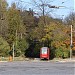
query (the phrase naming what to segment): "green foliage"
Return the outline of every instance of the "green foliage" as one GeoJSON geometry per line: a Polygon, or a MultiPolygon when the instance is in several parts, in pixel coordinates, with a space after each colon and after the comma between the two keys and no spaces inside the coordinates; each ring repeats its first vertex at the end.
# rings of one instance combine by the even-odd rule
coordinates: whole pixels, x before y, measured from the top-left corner
{"type": "Polygon", "coordinates": [[[8,43],[1,37],[0,38],[0,56],[8,56],[9,55],[10,47],[8,43]]]}
{"type": "Polygon", "coordinates": [[[8,26],[7,21],[7,4],[6,0],[0,0],[0,35],[2,35],[2,37],[5,37],[7,32],[7,26],[8,28],[7,24],[8,26]]]}
{"type": "Polygon", "coordinates": [[[68,58],[69,56],[69,50],[67,48],[63,47],[60,47],[56,49],[55,52],[55,56],[58,58],[68,58]]]}
{"type": "MultiPolygon", "coordinates": [[[[68,57],[69,52],[68,50],[69,44],[64,44],[64,41],[68,40],[66,39],[70,40],[70,35],[69,37],[70,31],[70,26],[67,25],[73,24],[71,25],[75,25],[75,13],[70,14],[68,17],[67,16],[64,22],[63,22],[59,19],[53,19],[52,17],[48,16],[47,12],[46,12],[45,8],[43,8],[40,6],[38,7],[44,10],[42,11],[43,10],[39,11],[42,12],[43,16],[40,14],[40,16],[38,18],[34,16],[34,11],[30,9],[28,10],[30,11],[26,10],[20,10],[17,8],[15,3],[12,4],[11,7],[7,7],[7,2],[4,0],[0,0],[0,36],[1,34],[0,41],[0,53],[1,57],[2,55],[4,56],[8,56],[8,54],[12,55],[12,46],[14,42],[15,46],[15,56],[24,56],[22,55],[27,54],[27,56],[39,57],[39,51],[42,46],[46,46],[50,48],[50,57],[53,58],[56,56],[57,57],[65,58],[68,57]],[[32,40],[34,40],[35,39],[39,41],[39,44],[38,44],[32,40]],[[32,43],[30,41],[31,39],[32,43]],[[11,50],[10,52],[8,51],[11,50]]],[[[42,0],[41,1],[39,0],[39,3],[35,1],[34,0],[35,5],[36,3],[42,5],[44,1],[42,0]]],[[[73,35],[73,39],[75,37],[74,33],[73,35]]],[[[75,26],[72,27],[75,28],[75,26]]]]}
{"type": "Polygon", "coordinates": [[[15,51],[16,52],[15,56],[24,56],[26,50],[29,46],[29,45],[25,39],[20,39],[22,40],[18,40],[17,44],[15,48],[16,48],[15,51]]]}
{"type": "Polygon", "coordinates": [[[61,58],[62,58],[63,54],[62,48],[58,48],[57,50],[56,48],[55,55],[56,57],[61,58]]]}
{"type": "Polygon", "coordinates": [[[13,42],[17,42],[15,41],[20,38],[20,35],[25,33],[25,29],[26,31],[24,24],[23,26],[23,22],[22,19],[20,15],[20,10],[19,12],[17,8],[16,10],[16,6],[15,3],[13,3],[11,8],[10,9],[9,8],[7,12],[8,24],[8,29],[7,38],[6,38],[10,46],[11,47],[13,43],[13,42]]]}
{"type": "Polygon", "coordinates": [[[64,50],[63,53],[63,57],[61,58],[68,58],[69,56],[69,50],[64,50]]]}

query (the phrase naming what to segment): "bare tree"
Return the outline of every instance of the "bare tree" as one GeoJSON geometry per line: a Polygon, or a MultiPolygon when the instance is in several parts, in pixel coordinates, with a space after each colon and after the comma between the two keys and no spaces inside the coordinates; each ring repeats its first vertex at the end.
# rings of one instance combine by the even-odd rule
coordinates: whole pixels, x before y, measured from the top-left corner
{"type": "Polygon", "coordinates": [[[68,15],[65,19],[65,21],[68,25],[72,25],[75,26],[75,13],[70,13],[69,16],[68,15]]]}
{"type": "Polygon", "coordinates": [[[60,8],[54,5],[52,5],[52,2],[55,0],[31,0],[34,7],[34,11],[35,9],[37,11],[42,13],[40,13],[42,16],[47,15],[51,12],[56,8],[60,8]],[[51,8],[53,9],[50,9],[51,8]]]}
{"type": "Polygon", "coordinates": [[[33,9],[37,14],[38,12],[38,15],[43,17],[43,21],[45,25],[46,23],[46,18],[44,17],[48,16],[52,16],[50,14],[51,11],[52,13],[55,9],[56,8],[60,8],[54,5],[52,5],[50,4],[54,1],[52,0],[30,0],[32,1],[33,9]]]}

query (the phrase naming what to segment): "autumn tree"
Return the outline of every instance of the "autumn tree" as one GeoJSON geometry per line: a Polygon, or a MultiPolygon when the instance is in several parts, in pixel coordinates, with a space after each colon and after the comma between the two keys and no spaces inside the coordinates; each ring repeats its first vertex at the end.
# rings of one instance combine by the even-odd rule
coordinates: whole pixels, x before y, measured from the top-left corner
{"type": "MultiPolygon", "coordinates": [[[[25,39],[24,35],[25,37],[24,33],[25,35],[26,30],[25,26],[24,26],[22,18],[20,14],[20,12],[16,7],[15,3],[14,2],[10,8],[9,8],[7,12],[8,14],[7,13],[8,21],[8,29],[7,40],[10,46],[10,49],[12,49],[12,44],[14,43],[16,48],[17,48],[19,40],[25,39]]],[[[18,47],[20,51],[22,50],[20,49],[22,48],[18,47]]],[[[24,50],[25,50],[25,49],[24,48],[24,50]]]]}
{"type": "Polygon", "coordinates": [[[7,9],[8,5],[6,1],[7,0],[0,0],[0,56],[8,56],[9,54],[9,52],[10,48],[8,43],[6,39],[6,36],[8,31],[8,27],[7,14],[7,9]]]}
{"type": "Polygon", "coordinates": [[[7,6],[8,6],[6,1],[4,0],[0,0],[0,35],[2,35],[2,37],[5,37],[7,33],[8,26],[6,25],[8,25],[7,18],[7,6]]]}

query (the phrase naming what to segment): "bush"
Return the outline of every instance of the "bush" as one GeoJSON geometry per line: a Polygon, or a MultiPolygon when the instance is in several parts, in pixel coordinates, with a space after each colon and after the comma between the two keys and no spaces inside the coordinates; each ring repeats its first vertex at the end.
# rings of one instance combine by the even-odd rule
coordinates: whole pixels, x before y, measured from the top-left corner
{"type": "Polygon", "coordinates": [[[53,59],[55,56],[55,50],[56,48],[55,47],[51,47],[50,50],[50,59],[53,59]]]}
{"type": "Polygon", "coordinates": [[[57,48],[59,49],[56,49],[55,53],[55,57],[60,58],[62,58],[63,54],[63,52],[61,48],[57,48]]]}
{"type": "Polygon", "coordinates": [[[69,50],[65,50],[64,49],[62,58],[68,58],[69,56],[69,50]]]}
{"type": "Polygon", "coordinates": [[[59,47],[57,50],[56,48],[55,55],[57,58],[68,58],[69,56],[69,50],[67,48],[63,47],[59,47]]]}
{"type": "Polygon", "coordinates": [[[6,57],[4,56],[9,56],[10,47],[6,40],[4,40],[1,36],[0,39],[0,56],[6,57]]]}

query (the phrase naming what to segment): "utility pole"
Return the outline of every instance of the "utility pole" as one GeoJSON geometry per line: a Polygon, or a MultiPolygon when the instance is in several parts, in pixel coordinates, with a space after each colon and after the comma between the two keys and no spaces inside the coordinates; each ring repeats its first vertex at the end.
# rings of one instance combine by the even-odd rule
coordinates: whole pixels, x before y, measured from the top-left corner
{"type": "Polygon", "coordinates": [[[14,42],[13,44],[13,62],[14,60],[14,42]]]}
{"type": "Polygon", "coordinates": [[[16,31],[16,47],[17,45],[17,29],[16,31]]]}
{"type": "Polygon", "coordinates": [[[71,36],[70,47],[70,61],[72,57],[72,48],[73,44],[72,35],[72,24],[71,26],[71,36]]]}
{"type": "Polygon", "coordinates": [[[45,13],[45,7],[47,7],[55,9],[59,9],[61,7],[65,7],[63,6],[58,6],[47,4],[43,4],[39,5],[42,6],[42,7],[43,19],[45,26],[46,24],[45,13]]]}

